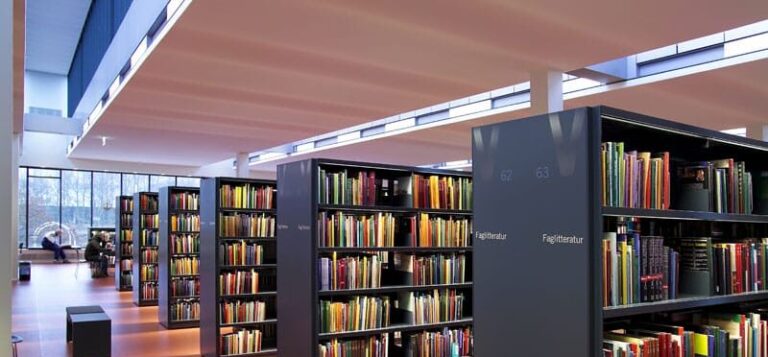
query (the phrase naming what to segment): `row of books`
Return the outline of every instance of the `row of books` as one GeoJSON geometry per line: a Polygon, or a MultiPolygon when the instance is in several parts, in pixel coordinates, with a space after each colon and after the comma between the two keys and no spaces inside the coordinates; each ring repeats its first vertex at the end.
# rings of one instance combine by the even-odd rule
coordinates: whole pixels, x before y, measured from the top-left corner
{"type": "Polygon", "coordinates": [[[171,279],[169,285],[170,293],[171,297],[192,297],[200,295],[200,283],[199,279],[195,278],[179,278],[175,279],[171,279]]]}
{"type": "MultiPolygon", "coordinates": [[[[319,345],[319,357],[389,357],[389,347],[390,341],[389,334],[385,333],[380,336],[374,336],[367,338],[342,341],[335,339],[326,342],[319,345]]],[[[413,357],[420,357],[423,355],[417,355],[413,357]]]]}
{"type": "Polygon", "coordinates": [[[264,263],[264,246],[244,241],[238,241],[240,242],[224,243],[219,244],[219,259],[221,264],[229,266],[248,265],[259,265],[264,263]]]}
{"type": "Polygon", "coordinates": [[[143,195],[140,195],[140,206],[139,206],[142,211],[157,211],[159,206],[158,203],[158,197],[153,195],[151,195],[153,196],[141,194],[143,195]]]}
{"type": "Polygon", "coordinates": [[[246,184],[235,186],[228,184],[222,184],[219,190],[220,200],[220,204],[222,208],[253,209],[275,209],[274,193],[275,191],[273,187],[265,185],[258,185],[246,184]]]}
{"type": "Polygon", "coordinates": [[[768,324],[764,313],[740,313],[718,312],[717,313],[697,314],[686,324],[658,322],[650,323],[637,322],[625,328],[604,332],[602,356],[645,356],[676,357],[680,356],[713,357],[729,357],[733,356],[756,357],[768,357],[768,324]]]}
{"type": "Polygon", "coordinates": [[[378,213],[371,215],[352,215],[341,212],[337,212],[332,214],[327,212],[320,212],[318,219],[318,245],[321,247],[391,247],[395,245],[396,227],[396,218],[390,213],[378,213]]]}
{"type": "Polygon", "coordinates": [[[144,264],[140,266],[140,281],[157,281],[159,278],[159,269],[157,265],[144,265],[144,264]]]}
{"type": "Polygon", "coordinates": [[[276,230],[276,220],[274,216],[263,214],[220,214],[219,219],[219,235],[225,237],[274,237],[276,230]]]}
{"type": "Polygon", "coordinates": [[[158,239],[160,234],[156,231],[152,230],[143,230],[141,231],[141,235],[140,242],[142,247],[145,246],[157,246],[159,241],[158,239]]]}
{"type": "Polygon", "coordinates": [[[670,156],[669,152],[665,152],[653,154],[649,152],[625,151],[625,146],[623,142],[604,142],[601,147],[602,201],[605,206],[652,209],[669,209],[671,198],[670,156]]]}
{"type": "Polygon", "coordinates": [[[365,255],[361,257],[346,257],[338,258],[335,251],[331,258],[323,257],[319,258],[319,265],[318,269],[320,290],[333,290],[356,289],[377,288],[381,287],[381,281],[382,263],[377,255],[365,255]]]}
{"type": "Polygon", "coordinates": [[[412,180],[413,208],[420,208],[458,210],[472,210],[472,182],[471,178],[465,177],[455,177],[431,175],[427,177],[418,174],[414,174],[412,180]]]}
{"type": "Polygon", "coordinates": [[[201,309],[201,305],[199,301],[176,301],[178,302],[171,303],[169,307],[169,311],[171,320],[176,321],[192,321],[200,319],[201,309]]]}
{"type": "Polygon", "coordinates": [[[328,333],[363,330],[386,327],[390,325],[390,300],[388,296],[377,297],[373,296],[355,296],[350,298],[347,302],[337,302],[325,300],[321,300],[319,304],[320,333],[328,333]]]}
{"type": "Polygon", "coordinates": [[[262,301],[246,301],[236,300],[238,301],[223,302],[219,304],[219,313],[220,323],[225,324],[243,323],[252,322],[260,322],[266,320],[266,303],[262,301]]]}
{"type": "Polygon", "coordinates": [[[133,246],[132,242],[121,242],[120,248],[120,253],[123,258],[129,258],[132,256],[133,252],[133,246]]]}
{"type": "Polygon", "coordinates": [[[128,271],[132,270],[133,262],[132,260],[122,260],[119,262],[120,266],[120,270],[128,272],[126,271],[128,271]]]}
{"type": "Polygon", "coordinates": [[[128,213],[122,213],[120,216],[120,226],[123,227],[131,227],[133,223],[132,218],[132,214],[128,213]]]}
{"type": "Polygon", "coordinates": [[[465,283],[467,270],[466,255],[462,254],[456,254],[446,255],[439,254],[430,256],[398,255],[399,259],[395,260],[396,269],[411,273],[413,285],[455,284],[465,283]]]}
{"type": "Polygon", "coordinates": [[[133,238],[133,230],[131,229],[121,229],[120,232],[120,241],[123,242],[132,242],[133,238]]]}
{"type": "Polygon", "coordinates": [[[119,279],[120,279],[120,285],[123,286],[132,286],[133,276],[131,271],[121,271],[119,279]]]}
{"type": "Polygon", "coordinates": [[[171,276],[184,275],[198,275],[199,273],[200,260],[196,257],[184,257],[182,258],[175,258],[171,259],[170,266],[170,272],[171,276]]]}
{"type": "Polygon", "coordinates": [[[425,213],[419,214],[418,227],[417,233],[414,228],[415,224],[411,223],[412,231],[411,237],[417,237],[415,242],[418,247],[469,247],[472,230],[472,220],[468,218],[461,218],[434,216],[425,213]]]}
{"type": "Polygon", "coordinates": [[[355,174],[350,175],[346,169],[339,172],[328,172],[324,169],[320,167],[318,179],[318,204],[376,206],[379,193],[379,186],[376,177],[376,171],[360,171],[355,174]]]}
{"type": "Polygon", "coordinates": [[[410,341],[408,351],[406,355],[408,357],[461,357],[473,355],[473,336],[471,327],[467,327],[462,329],[445,329],[439,332],[422,332],[410,336],[410,341]]]}
{"type": "Polygon", "coordinates": [[[227,334],[222,334],[220,337],[220,349],[219,354],[223,356],[246,354],[260,352],[262,348],[263,333],[259,330],[254,330],[244,329],[227,334]]]}
{"type": "Polygon", "coordinates": [[[751,173],[746,171],[746,164],[742,162],[736,162],[732,159],[717,160],[688,163],[679,166],[677,171],[680,191],[677,209],[685,210],[706,211],[725,213],[752,214],[754,209],[754,199],[752,177],[751,173]]]}
{"type": "Polygon", "coordinates": [[[170,230],[176,232],[180,231],[187,232],[196,232],[200,231],[200,216],[196,214],[188,214],[172,215],[170,219],[170,230]]]}
{"type": "Polygon", "coordinates": [[[140,258],[142,263],[147,263],[156,264],[158,261],[158,251],[154,249],[145,249],[140,252],[140,258]]]}
{"type": "Polygon", "coordinates": [[[259,273],[254,269],[249,270],[238,270],[230,272],[224,272],[219,275],[219,295],[231,295],[254,294],[259,293],[259,273]]]}
{"type": "Polygon", "coordinates": [[[140,222],[140,227],[150,229],[155,228],[159,228],[159,215],[155,214],[143,214],[139,216],[140,222]]]}
{"type": "Polygon", "coordinates": [[[156,282],[142,282],[140,288],[139,286],[140,291],[140,295],[142,300],[158,300],[158,291],[156,282]]]}
{"type": "Polygon", "coordinates": [[[465,298],[464,294],[451,289],[449,290],[439,290],[435,289],[431,293],[413,292],[401,293],[399,300],[401,308],[413,312],[413,324],[429,324],[456,320],[461,319],[464,315],[464,306],[465,298]]]}
{"type": "Polygon", "coordinates": [[[121,198],[120,201],[120,210],[124,212],[132,212],[134,207],[133,206],[133,200],[130,198],[121,198]]]}
{"type": "Polygon", "coordinates": [[[176,192],[170,194],[170,205],[171,209],[176,210],[199,210],[199,206],[200,200],[198,193],[184,192],[176,192]]]}
{"type": "Polygon", "coordinates": [[[172,234],[170,238],[171,244],[171,250],[173,254],[196,254],[200,252],[200,238],[199,234],[172,234]]]}
{"type": "Polygon", "coordinates": [[[725,242],[713,242],[712,238],[706,237],[680,239],[682,260],[681,273],[681,283],[684,287],[686,293],[702,296],[721,295],[768,290],[768,239],[744,239],[725,242]]]}
{"type": "Polygon", "coordinates": [[[629,232],[621,226],[618,232],[606,232],[602,241],[602,259],[603,265],[602,284],[603,306],[612,306],[630,304],[642,302],[651,302],[677,298],[679,293],[680,275],[680,254],[676,250],[664,245],[664,237],[642,236],[636,232],[629,232]]]}

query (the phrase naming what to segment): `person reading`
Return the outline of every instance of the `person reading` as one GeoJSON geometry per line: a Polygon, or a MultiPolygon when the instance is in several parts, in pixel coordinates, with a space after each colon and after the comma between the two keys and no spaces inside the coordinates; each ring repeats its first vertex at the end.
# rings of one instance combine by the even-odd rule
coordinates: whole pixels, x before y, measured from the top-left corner
{"type": "Polygon", "coordinates": [[[54,251],[54,258],[56,263],[62,262],[63,263],[69,263],[65,255],[62,247],[54,241],[60,241],[62,233],[61,229],[57,229],[48,235],[43,236],[42,243],[42,248],[46,250],[54,251]]]}
{"type": "Polygon", "coordinates": [[[102,254],[102,249],[103,239],[101,235],[97,234],[89,240],[85,250],[85,257],[86,261],[91,262],[97,268],[92,275],[94,277],[104,277],[108,276],[108,259],[106,255],[102,254]]]}

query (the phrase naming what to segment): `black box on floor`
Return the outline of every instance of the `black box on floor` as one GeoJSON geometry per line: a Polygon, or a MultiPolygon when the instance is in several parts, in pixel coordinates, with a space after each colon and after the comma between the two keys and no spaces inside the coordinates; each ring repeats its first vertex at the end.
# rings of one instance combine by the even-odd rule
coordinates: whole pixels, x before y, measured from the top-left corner
{"type": "Polygon", "coordinates": [[[20,281],[29,281],[31,278],[31,262],[27,261],[19,261],[18,272],[18,277],[20,281]]]}

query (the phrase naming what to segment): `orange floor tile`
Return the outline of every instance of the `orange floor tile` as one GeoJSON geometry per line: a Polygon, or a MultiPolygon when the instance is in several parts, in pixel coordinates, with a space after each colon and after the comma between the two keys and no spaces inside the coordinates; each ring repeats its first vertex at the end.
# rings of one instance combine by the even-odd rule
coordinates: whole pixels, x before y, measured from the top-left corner
{"type": "Polygon", "coordinates": [[[13,290],[13,333],[22,336],[25,341],[19,345],[19,357],[52,357],[71,356],[71,350],[65,340],[65,306],[100,304],[112,320],[112,356],[151,357],[176,357],[199,356],[199,329],[167,330],[158,324],[157,307],[138,308],[132,303],[131,292],[119,292],[115,290],[113,278],[91,279],[87,264],[37,264],[32,267],[32,281],[15,283],[13,290]]]}

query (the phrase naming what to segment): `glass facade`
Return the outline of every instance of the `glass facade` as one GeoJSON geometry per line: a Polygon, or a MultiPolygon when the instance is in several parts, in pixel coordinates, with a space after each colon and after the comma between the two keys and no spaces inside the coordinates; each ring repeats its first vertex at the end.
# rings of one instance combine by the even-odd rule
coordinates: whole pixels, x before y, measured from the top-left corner
{"type": "Polygon", "coordinates": [[[184,176],[180,177],[160,175],[57,169],[48,169],[19,167],[19,217],[18,242],[26,247],[40,248],[42,237],[58,229],[62,230],[60,244],[76,246],[86,246],[88,238],[88,228],[93,227],[114,227],[116,222],[115,209],[116,197],[120,195],[132,195],[137,192],[148,191],[157,192],[160,187],[179,184],[186,186],[199,187],[200,178],[184,176]]]}

